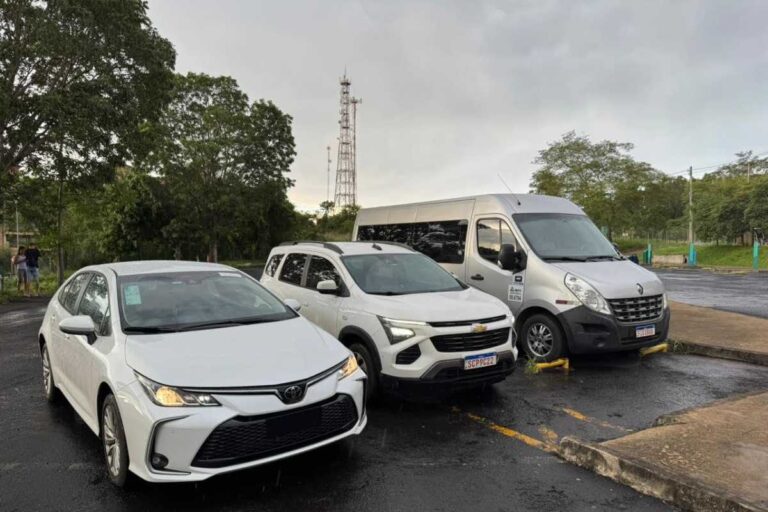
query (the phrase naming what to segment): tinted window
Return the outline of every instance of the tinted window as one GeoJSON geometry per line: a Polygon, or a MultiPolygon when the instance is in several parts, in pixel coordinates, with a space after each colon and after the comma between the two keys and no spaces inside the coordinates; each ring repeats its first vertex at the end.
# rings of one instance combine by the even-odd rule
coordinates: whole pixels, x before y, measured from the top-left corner
{"type": "Polygon", "coordinates": [[[367,226],[358,227],[358,240],[376,240],[403,243],[441,263],[463,263],[467,229],[467,221],[445,221],[367,226]]]}
{"type": "Polygon", "coordinates": [[[482,220],[477,222],[477,234],[478,252],[480,256],[496,263],[501,246],[507,244],[517,246],[516,240],[510,228],[506,222],[498,219],[482,220]]]}
{"type": "Polygon", "coordinates": [[[109,334],[109,327],[105,321],[108,316],[109,309],[108,290],[106,279],[100,274],[94,274],[93,278],[88,285],[79,304],[78,311],[78,315],[86,315],[91,317],[97,327],[98,332],[103,335],[109,334]]]}
{"type": "Polygon", "coordinates": [[[62,304],[65,309],[71,313],[74,314],[77,301],[79,295],[91,275],[87,273],[81,273],[73,278],[64,293],[62,304]]]}
{"type": "Polygon", "coordinates": [[[297,285],[300,285],[302,280],[304,268],[306,260],[306,255],[293,253],[288,255],[282,269],[281,274],[279,279],[286,282],[297,285]]]}
{"type": "Polygon", "coordinates": [[[265,273],[269,276],[274,276],[277,269],[284,255],[282,254],[277,254],[272,256],[265,267],[265,273]]]}
{"type": "Polygon", "coordinates": [[[341,282],[340,276],[331,262],[324,258],[317,256],[311,256],[308,271],[306,283],[306,287],[310,289],[316,289],[318,282],[326,280],[333,280],[337,286],[340,286],[341,282]]]}
{"type": "Polygon", "coordinates": [[[368,294],[393,295],[447,291],[458,291],[465,288],[448,272],[424,255],[412,253],[400,253],[398,254],[374,254],[350,256],[343,256],[342,260],[359,287],[368,294]]]}

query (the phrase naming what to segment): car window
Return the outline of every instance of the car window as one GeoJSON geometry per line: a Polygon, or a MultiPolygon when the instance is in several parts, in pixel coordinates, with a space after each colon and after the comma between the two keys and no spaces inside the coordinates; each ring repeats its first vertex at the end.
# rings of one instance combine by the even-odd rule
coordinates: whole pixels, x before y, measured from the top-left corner
{"type": "Polygon", "coordinates": [[[481,257],[494,262],[498,260],[499,251],[501,246],[507,244],[513,245],[517,248],[517,243],[515,237],[507,223],[502,220],[496,219],[484,219],[477,222],[477,238],[478,252],[481,257]]]}
{"type": "Polygon", "coordinates": [[[107,319],[109,312],[108,288],[106,278],[100,274],[94,274],[85,291],[78,307],[78,315],[86,315],[91,317],[97,327],[97,332],[101,335],[109,335],[109,327],[105,321],[107,319]]]}
{"type": "Polygon", "coordinates": [[[292,253],[287,256],[282,268],[279,280],[297,285],[301,285],[306,259],[306,255],[304,254],[292,253]]]}
{"type": "Polygon", "coordinates": [[[63,307],[72,314],[74,314],[78,298],[90,275],[89,273],[81,273],[73,278],[65,291],[63,299],[61,302],[63,307]]]}
{"type": "Polygon", "coordinates": [[[265,267],[264,273],[270,276],[274,276],[277,269],[284,255],[282,254],[275,254],[270,258],[265,267]]]}
{"type": "Polygon", "coordinates": [[[341,282],[340,276],[332,263],[328,260],[322,257],[316,256],[311,256],[310,259],[306,283],[306,287],[310,289],[315,290],[319,282],[326,280],[333,280],[337,286],[340,286],[341,282]]]}

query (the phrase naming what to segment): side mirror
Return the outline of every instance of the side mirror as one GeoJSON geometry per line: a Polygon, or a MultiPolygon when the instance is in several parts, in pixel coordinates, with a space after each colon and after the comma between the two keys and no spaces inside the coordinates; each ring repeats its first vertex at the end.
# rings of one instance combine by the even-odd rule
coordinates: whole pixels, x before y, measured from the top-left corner
{"type": "Polygon", "coordinates": [[[284,300],[284,304],[290,308],[297,312],[299,312],[301,308],[301,304],[297,300],[288,298],[284,300]]]}
{"type": "Polygon", "coordinates": [[[521,251],[517,251],[513,245],[509,244],[506,244],[502,246],[499,254],[497,263],[500,268],[515,273],[519,272],[525,269],[527,261],[527,258],[525,253],[521,251]]]}
{"type": "Polygon", "coordinates": [[[323,280],[318,283],[316,288],[319,293],[324,294],[332,295],[338,293],[339,289],[338,285],[336,284],[334,280],[323,280]]]}
{"type": "Polygon", "coordinates": [[[89,344],[93,344],[96,340],[96,326],[90,316],[84,315],[78,315],[63,319],[59,324],[59,330],[65,334],[85,336],[89,344]]]}

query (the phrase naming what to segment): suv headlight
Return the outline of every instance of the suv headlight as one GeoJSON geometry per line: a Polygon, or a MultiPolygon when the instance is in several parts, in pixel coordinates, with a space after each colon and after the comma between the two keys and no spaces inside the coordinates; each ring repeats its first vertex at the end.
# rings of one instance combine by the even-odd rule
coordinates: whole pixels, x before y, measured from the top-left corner
{"type": "Polygon", "coordinates": [[[567,273],[564,280],[566,286],[585,306],[594,311],[608,315],[612,314],[609,306],[607,302],[599,292],[592,286],[584,280],[572,274],[567,273]]]}
{"type": "Polygon", "coordinates": [[[359,367],[356,358],[354,354],[350,354],[343,367],[339,371],[338,380],[341,380],[353,374],[359,367]]]}
{"type": "Polygon", "coordinates": [[[196,393],[173,387],[160,384],[149,379],[138,373],[134,372],[140,384],[152,402],[160,406],[169,407],[200,406],[219,406],[220,404],[213,396],[207,393],[196,393]]]}
{"type": "Polygon", "coordinates": [[[384,329],[391,344],[395,344],[411,338],[415,336],[414,328],[428,326],[425,322],[408,321],[400,320],[395,320],[383,317],[378,317],[384,329]]]}
{"type": "Polygon", "coordinates": [[[662,295],[662,311],[666,310],[668,306],[668,301],[666,292],[663,292],[662,295]]]}

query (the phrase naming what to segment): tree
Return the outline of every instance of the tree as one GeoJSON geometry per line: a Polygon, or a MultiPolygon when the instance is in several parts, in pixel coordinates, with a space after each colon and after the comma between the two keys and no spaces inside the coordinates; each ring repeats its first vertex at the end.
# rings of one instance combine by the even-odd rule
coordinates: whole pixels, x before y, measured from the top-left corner
{"type": "Polygon", "coordinates": [[[0,189],[5,190],[21,173],[56,183],[57,226],[60,280],[63,262],[60,237],[67,190],[73,181],[108,175],[117,165],[147,150],[148,139],[140,128],[165,104],[171,83],[175,53],[170,43],[158,35],[147,17],[146,4],[140,0],[105,1],[99,0],[68,1],[64,0],[0,0],[0,189]]]}

